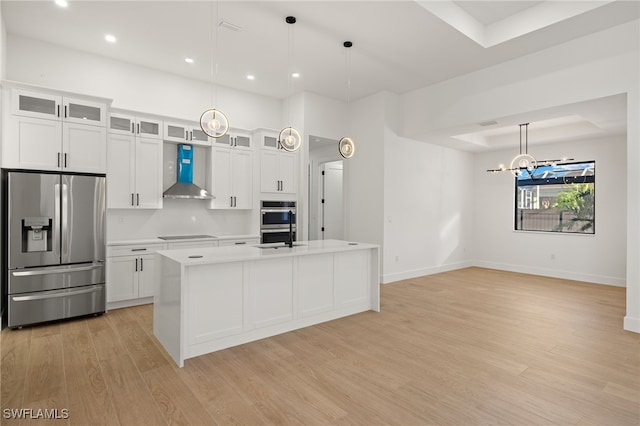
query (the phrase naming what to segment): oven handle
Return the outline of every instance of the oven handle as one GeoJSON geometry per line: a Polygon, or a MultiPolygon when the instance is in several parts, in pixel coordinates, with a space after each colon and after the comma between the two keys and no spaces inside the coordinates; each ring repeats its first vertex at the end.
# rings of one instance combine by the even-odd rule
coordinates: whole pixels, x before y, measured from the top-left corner
{"type": "Polygon", "coordinates": [[[12,301],[20,302],[21,301],[29,301],[47,299],[83,294],[95,292],[103,286],[101,285],[96,285],[88,288],[71,291],[55,293],[41,294],[25,296],[11,296],[12,301]]]}
{"type": "MultiPolygon", "coordinates": [[[[262,214],[267,213],[288,213],[288,212],[293,209],[288,208],[286,209],[261,209],[262,214]]],[[[295,210],[293,210],[293,214],[295,214],[295,210]]]]}
{"type": "Polygon", "coordinates": [[[103,267],[101,263],[99,264],[94,264],[86,266],[75,267],[69,268],[63,268],[41,269],[36,270],[22,271],[12,272],[12,276],[17,277],[31,276],[64,273],[71,273],[75,272],[86,271],[96,269],[103,267]]]}
{"type": "Polygon", "coordinates": [[[289,228],[287,226],[286,228],[270,229],[263,229],[262,228],[261,233],[274,233],[289,232],[289,228]]]}

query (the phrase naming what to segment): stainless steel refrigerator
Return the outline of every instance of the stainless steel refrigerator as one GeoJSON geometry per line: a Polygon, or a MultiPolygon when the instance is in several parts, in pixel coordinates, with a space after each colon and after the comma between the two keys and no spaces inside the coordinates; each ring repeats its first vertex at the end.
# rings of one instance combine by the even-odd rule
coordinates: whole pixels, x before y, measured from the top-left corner
{"type": "Polygon", "coordinates": [[[3,170],[3,233],[6,237],[3,249],[3,283],[7,312],[6,323],[10,328],[84,315],[101,313],[105,312],[106,301],[105,280],[105,220],[106,204],[104,175],[68,174],[3,170]]]}

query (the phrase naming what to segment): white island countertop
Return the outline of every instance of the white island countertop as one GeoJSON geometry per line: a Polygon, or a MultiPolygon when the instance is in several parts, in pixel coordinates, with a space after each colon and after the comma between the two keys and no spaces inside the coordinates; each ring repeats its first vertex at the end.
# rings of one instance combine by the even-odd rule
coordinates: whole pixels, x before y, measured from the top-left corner
{"type": "Polygon", "coordinates": [[[365,243],[336,240],[315,240],[309,241],[295,242],[293,247],[289,247],[283,243],[261,244],[250,246],[208,247],[166,250],[159,250],[159,254],[185,266],[208,264],[225,263],[239,261],[257,260],[284,257],[310,255],[376,248],[376,245],[365,243]]]}
{"type": "Polygon", "coordinates": [[[379,249],[378,245],[337,240],[299,241],[292,248],[282,244],[268,244],[249,246],[211,247],[156,251],[156,282],[154,298],[154,334],[179,366],[183,366],[185,360],[215,351],[316,324],[371,310],[380,311],[379,278],[379,249]]]}

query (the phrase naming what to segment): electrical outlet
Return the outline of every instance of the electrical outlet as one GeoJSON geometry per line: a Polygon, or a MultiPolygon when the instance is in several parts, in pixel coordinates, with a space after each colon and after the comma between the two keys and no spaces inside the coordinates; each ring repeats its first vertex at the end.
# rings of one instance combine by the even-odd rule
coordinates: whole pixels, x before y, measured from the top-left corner
{"type": "Polygon", "coordinates": [[[550,255],[550,259],[553,260],[557,259],[556,258],[556,257],[555,253],[551,253],[550,255]]]}
{"type": "Polygon", "coordinates": [[[124,222],[124,218],[123,216],[119,216],[119,219],[118,220],[120,224],[123,224],[124,222]]]}
{"type": "Polygon", "coordinates": [[[399,256],[395,256],[395,260],[396,262],[399,261],[399,256]]]}

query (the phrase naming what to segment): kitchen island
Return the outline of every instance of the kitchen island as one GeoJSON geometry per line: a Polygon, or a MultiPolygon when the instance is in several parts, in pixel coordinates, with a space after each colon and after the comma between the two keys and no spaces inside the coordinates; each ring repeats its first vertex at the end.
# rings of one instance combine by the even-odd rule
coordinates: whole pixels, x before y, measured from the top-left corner
{"type": "Polygon", "coordinates": [[[379,250],[377,245],[336,240],[303,241],[291,248],[281,244],[156,251],[156,282],[154,298],[153,330],[156,337],[179,366],[183,367],[186,359],[304,327],[369,310],[379,311],[379,250]]]}

